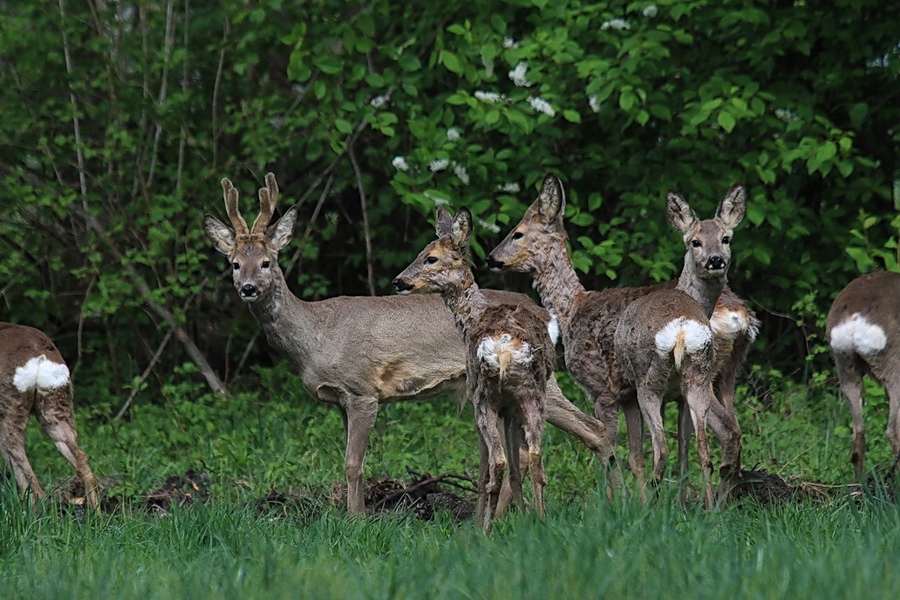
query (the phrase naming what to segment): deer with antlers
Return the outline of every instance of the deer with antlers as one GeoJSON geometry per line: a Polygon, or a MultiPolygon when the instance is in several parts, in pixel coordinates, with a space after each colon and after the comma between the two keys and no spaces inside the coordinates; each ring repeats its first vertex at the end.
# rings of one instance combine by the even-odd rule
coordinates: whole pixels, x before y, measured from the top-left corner
{"type": "Polygon", "coordinates": [[[35,328],[9,323],[0,323],[0,450],[6,462],[12,469],[21,494],[31,490],[36,499],[44,498],[46,494],[38,481],[25,452],[25,434],[30,415],[33,413],[58,450],[74,468],[85,489],[88,504],[96,508],[98,504],[98,483],[89,465],[88,458],[78,445],[73,410],[73,390],[69,369],[56,347],[47,335],[35,328]]]}
{"type": "Polygon", "coordinates": [[[826,332],[837,371],[841,390],[851,414],[853,431],[851,458],[857,482],[864,483],[865,427],[863,416],[863,375],[870,374],[886,389],[889,400],[887,435],[896,461],[900,460],[900,273],[888,272],[877,272],[864,275],[850,282],[836,297],[828,313],[826,332]]]}
{"type": "MultiPolygon", "coordinates": [[[[642,446],[642,418],[632,387],[626,381],[614,347],[614,335],[624,310],[635,300],[653,292],[675,287],[676,281],[635,288],[626,287],[586,290],[580,282],[569,253],[564,222],[565,190],[557,175],[549,174],[544,178],[537,198],[502,242],[488,254],[487,263],[492,269],[528,273],[543,305],[559,319],[566,368],[587,392],[595,408],[595,413],[605,425],[614,444],[617,437],[619,405],[624,410],[628,435],[629,463],[642,494],[645,488],[644,461],[642,446]]],[[[739,447],[740,434],[733,403],[736,378],[750,345],[757,335],[759,322],[746,303],[725,286],[710,320],[715,336],[716,351],[714,368],[716,394],[729,415],[727,426],[714,414],[712,425],[723,444],[739,447]]],[[[690,432],[689,411],[683,411],[679,423],[679,464],[684,471],[687,467],[690,432]]]]}
{"type": "MultiPolygon", "coordinates": [[[[238,210],[238,193],[229,179],[222,180],[226,210],[232,227],[207,214],[204,227],[217,250],[228,257],[232,270],[234,287],[260,325],[270,344],[294,365],[312,399],[340,407],[346,431],[345,472],[348,486],[347,507],[351,515],[364,513],[362,477],[366,448],[381,403],[452,395],[460,403],[465,400],[466,349],[455,331],[454,320],[438,295],[367,297],[342,296],[314,302],[301,300],[290,291],[278,263],[278,252],[289,243],[298,213],[294,205],[270,226],[279,190],[273,173],[265,177],[266,187],[259,190],[260,213],[250,228],[238,210]]],[[[602,423],[578,409],[564,397],[553,377],[547,383],[546,420],[582,440],[605,465],[611,463],[614,452],[602,423]]],[[[546,311],[521,294],[484,290],[488,296],[521,306],[548,319],[546,311]]]]}
{"type": "Polygon", "coordinates": [[[515,497],[521,498],[521,476],[517,459],[523,434],[537,514],[544,516],[543,488],[546,482],[541,455],[541,441],[544,422],[544,400],[547,382],[554,372],[555,352],[547,321],[519,305],[492,300],[478,289],[469,262],[468,242],[472,232],[472,219],[468,209],[461,208],[454,219],[442,206],[437,209],[437,239],[426,246],[412,263],[393,280],[393,286],[401,294],[438,292],[452,312],[460,335],[465,342],[468,389],[469,398],[474,407],[481,459],[477,516],[485,530],[496,515],[502,480],[508,464],[510,469],[509,479],[515,497]]]}

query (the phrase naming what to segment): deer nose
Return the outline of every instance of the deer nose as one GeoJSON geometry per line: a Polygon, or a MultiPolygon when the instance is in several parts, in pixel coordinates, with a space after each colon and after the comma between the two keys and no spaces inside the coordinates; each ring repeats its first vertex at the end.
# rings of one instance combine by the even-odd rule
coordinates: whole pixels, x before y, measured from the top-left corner
{"type": "Polygon", "coordinates": [[[495,270],[501,270],[505,264],[503,262],[496,259],[490,254],[486,259],[486,264],[490,269],[495,270]]]}
{"type": "Polygon", "coordinates": [[[709,258],[706,267],[709,270],[720,270],[725,269],[726,263],[724,259],[720,256],[716,255],[709,258]]]}
{"type": "Polygon", "coordinates": [[[245,298],[255,298],[258,294],[258,290],[254,285],[247,283],[242,286],[240,290],[240,295],[245,298]]]}
{"type": "Polygon", "coordinates": [[[401,292],[408,291],[412,289],[411,285],[398,277],[392,280],[392,284],[394,288],[397,292],[401,292]]]}

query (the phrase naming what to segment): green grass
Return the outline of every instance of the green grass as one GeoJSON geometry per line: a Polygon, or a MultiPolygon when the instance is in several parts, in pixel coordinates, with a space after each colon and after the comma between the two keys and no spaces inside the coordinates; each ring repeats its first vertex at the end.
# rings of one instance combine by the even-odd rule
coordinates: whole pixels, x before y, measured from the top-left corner
{"type": "MultiPolygon", "coordinates": [[[[323,502],[321,514],[311,519],[260,515],[253,501],[273,489],[330,497],[333,485],[343,482],[343,430],[338,410],[309,402],[295,377],[278,371],[264,373],[263,392],[240,392],[231,402],[213,399],[192,383],[168,388],[161,402],[139,402],[126,421],[109,421],[119,407],[94,404],[78,413],[80,438],[98,477],[116,477],[109,494],[125,499],[125,508],[111,515],[65,516],[48,504],[34,513],[20,500],[10,479],[0,490],[0,597],[230,598],[331,597],[541,598],[546,597],[684,598],[894,597],[900,578],[894,566],[900,558],[900,509],[881,497],[849,498],[843,484],[850,479],[848,417],[836,393],[826,385],[805,389],[787,383],[770,406],[749,397],[740,403],[746,466],[768,469],[792,483],[815,482],[831,487],[832,500],[765,507],[750,503],[709,511],[679,505],[675,485],[663,485],[658,498],[643,506],[630,494],[607,499],[594,457],[575,440],[549,426],[545,434],[548,518],[542,522],[529,515],[512,515],[498,522],[489,536],[444,514],[430,524],[405,515],[349,520],[340,508],[323,502]],[[191,467],[209,474],[211,499],[158,517],[141,510],[141,499],[170,476],[182,474],[191,467]]],[[[382,407],[369,450],[365,476],[409,479],[407,471],[474,474],[477,468],[474,430],[468,410],[459,417],[450,401],[402,403],[382,407]]],[[[33,421],[28,436],[28,452],[42,482],[50,489],[71,477],[71,470],[33,421]]],[[[887,404],[876,396],[868,408],[870,465],[881,474],[891,463],[883,428],[887,404]]],[[[580,394],[564,381],[566,393],[581,403],[580,394]]]]}
{"type": "Polygon", "coordinates": [[[859,506],[843,499],[817,506],[786,505],[781,507],[737,506],[710,512],[683,509],[667,499],[651,505],[611,501],[599,496],[580,506],[553,511],[545,521],[517,514],[499,523],[491,535],[484,535],[469,523],[457,527],[447,519],[428,524],[404,517],[352,520],[333,510],[307,524],[259,516],[248,507],[220,503],[177,510],[165,517],[114,515],[77,520],[52,514],[19,517],[5,511],[0,569],[4,596],[38,598],[285,598],[308,597],[406,598],[544,598],[548,597],[685,598],[827,598],[893,597],[900,582],[895,566],[900,557],[900,514],[896,505],[870,498],[859,506]]]}

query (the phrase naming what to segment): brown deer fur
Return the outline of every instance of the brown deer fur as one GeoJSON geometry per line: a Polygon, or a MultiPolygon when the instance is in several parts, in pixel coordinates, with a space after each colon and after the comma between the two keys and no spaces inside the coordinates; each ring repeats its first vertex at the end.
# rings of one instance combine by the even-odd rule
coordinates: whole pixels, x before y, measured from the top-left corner
{"type": "MultiPolygon", "coordinates": [[[[492,269],[529,273],[543,305],[559,319],[566,366],[575,379],[587,392],[595,408],[595,414],[605,424],[611,440],[615,444],[618,428],[617,406],[621,405],[625,414],[629,445],[629,463],[641,489],[644,485],[644,466],[641,417],[632,389],[626,383],[614,350],[614,333],[623,312],[632,301],[655,291],[675,288],[675,281],[637,288],[608,288],[600,290],[585,290],[578,278],[569,254],[563,217],[565,209],[565,190],[556,175],[548,174],[543,181],[538,197],[519,222],[486,259],[492,269]]],[[[722,403],[733,413],[733,400],[736,375],[757,332],[759,323],[752,310],[726,286],[712,318],[718,352],[716,356],[716,390],[722,403]]],[[[679,464],[687,468],[687,440],[691,434],[683,418],[679,433],[679,464]]]]}
{"type": "Polygon", "coordinates": [[[650,430],[654,455],[653,482],[659,482],[663,475],[668,452],[662,418],[664,398],[671,384],[677,381],[696,433],[698,453],[705,481],[705,503],[712,506],[711,472],[712,462],[707,442],[706,428],[708,416],[723,444],[722,473],[726,480],[723,491],[727,490],[727,481],[740,467],[740,437],[736,419],[715,397],[713,389],[715,338],[709,320],[724,287],[731,256],[730,243],[733,231],[743,218],[745,211],[745,192],[741,186],[734,186],[722,201],[714,219],[700,221],[680,195],[671,191],[667,197],[667,211],[670,223],[683,233],[686,249],[683,269],[675,289],[658,290],[633,301],[623,312],[614,334],[614,350],[626,381],[636,389],[638,404],[650,430]]]}
{"type": "Polygon", "coordinates": [[[839,379],[841,390],[851,413],[853,434],[851,458],[857,482],[864,482],[865,428],[862,411],[863,399],[863,375],[869,374],[885,387],[889,400],[887,436],[896,460],[900,460],[900,274],[892,272],[877,272],[862,276],[850,282],[835,298],[827,318],[827,335],[839,379]]]}
{"type": "MultiPolygon", "coordinates": [[[[225,202],[232,229],[208,214],[203,225],[218,251],[226,255],[232,265],[234,286],[265,333],[270,344],[295,366],[311,398],[340,407],[346,430],[345,470],[348,484],[347,509],[352,515],[364,512],[362,479],[366,448],[381,403],[451,395],[461,402],[465,401],[465,347],[456,332],[453,318],[438,295],[367,297],[337,297],[315,302],[300,300],[289,289],[277,261],[279,251],[289,243],[297,216],[297,207],[290,207],[277,222],[266,228],[268,216],[273,213],[278,190],[274,175],[266,175],[266,187],[259,191],[262,212],[251,232],[238,211],[238,194],[229,179],[222,180],[225,202]]],[[[553,377],[548,382],[546,420],[581,440],[605,462],[612,451],[603,424],[580,411],[563,396],[553,377]]],[[[546,311],[521,294],[485,290],[489,297],[517,304],[546,318],[546,311]]]]}
{"type": "Polygon", "coordinates": [[[88,458],[78,445],[74,419],[72,384],[68,367],[54,344],[45,334],[35,328],[8,323],[0,323],[0,450],[7,464],[12,468],[18,486],[23,495],[29,487],[36,498],[44,498],[45,494],[30,464],[25,451],[25,434],[30,415],[34,415],[61,454],[71,463],[84,486],[89,505],[97,508],[99,490],[97,481],[89,465],[88,458]]]}
{"type": "Polygon", "coordinates": [[[445,209],[437,208],[437,240],[427,245],[413,262],[392,281],[399,293],[438,292],[453,313],[459,333],[465,343],[469,398],[474,406],[476,427],[479,434],[481,460],[477,517],[486,530],[496,514],[501,486],[507,463],[510,467],[510,482],[517,497],[521,497],[521,479],[516,470],[522,430],[527,451],[536,511],[544,516],[543,489],[545,482],[541,452],[546,382],[554,372],[554,344],[548,332],[548,322],[518,305],[493,301],[478,289],[469,264],[468,241],[471,234],[471,214],[463,207],[453,219],[445,209]]]}

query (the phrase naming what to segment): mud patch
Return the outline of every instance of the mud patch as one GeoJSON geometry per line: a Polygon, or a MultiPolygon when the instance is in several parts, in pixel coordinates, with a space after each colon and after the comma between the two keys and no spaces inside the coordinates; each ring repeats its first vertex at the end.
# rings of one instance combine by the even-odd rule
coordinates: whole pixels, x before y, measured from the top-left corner
{"type": "Polygon", "coordinates": [[[311,496],[273,490],[263,497],[256,500],[252,503],[260,514],[273,518],[299,521],[304,524],[308,524],[313,520],[321,515],[328,506],[328,503],[316,499],[311,496]]]}
{"type": "MultiPolygon", "coordinates": [[[[364,490],[364,499],[367,515],[376,516],[407,514],[425,521],[432,521],[436,513],[444,511],[458,522],[470,519],[474,514],[475,506],[473,500],[476,494],[476,484],[468,477],[454,474],[432,475],[408,470],[411,478],[409,482],[398,479],[381,479],[368,482],[364,490]]],[[[331,495],[331,502],[338,506],[344,506],[346,495],[346,485],[335,485],[331,495]]]]}
{"type": "Polygon", "coordinates": [[[208,476],[204,473],[190,469],[183,475],[169,477],[161,487],[147,495],[142,505],[144,509],[153,514],[162,515],[168,514],[173,506],[184,506],[199,502],[204,503],[210,498],[208,489],[209,483],[208,476]]]}

